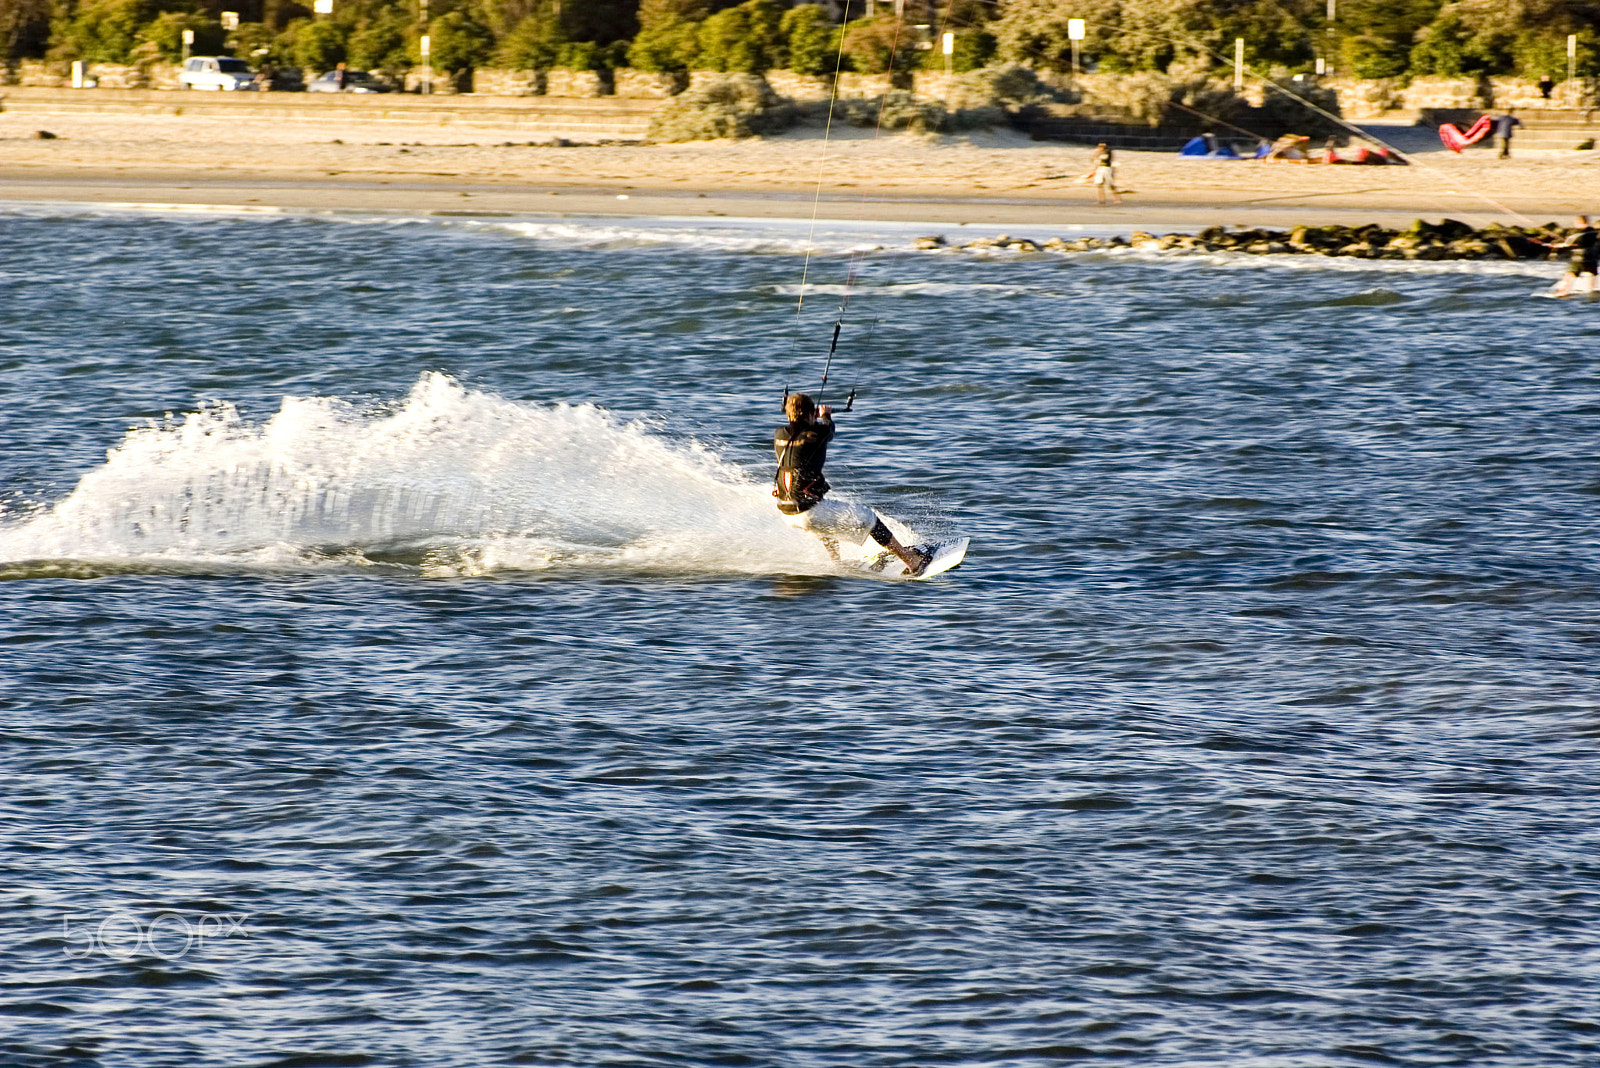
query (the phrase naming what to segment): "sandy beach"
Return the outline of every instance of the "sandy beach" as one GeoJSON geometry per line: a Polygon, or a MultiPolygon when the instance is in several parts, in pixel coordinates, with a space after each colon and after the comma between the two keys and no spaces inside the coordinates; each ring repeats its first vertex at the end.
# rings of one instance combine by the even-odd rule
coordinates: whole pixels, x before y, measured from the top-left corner
{"type": "Polygon", "coordinates": [[[666,145],[532,145],[516,130],[445,128],[423,124],[223,119],[192,116],[25,115],[0,112],[0,201],[239,206],[248,208],[774,217],[876,220],[946,225],[1077,226],[1165,231],[1213,225],[1278,225],[1373,222],[1397,226],[1417,217],[1453,217],[1476,223],[1565,220],[1577,211],[1600,211],[1597,156],[1591,152],[1496,160],[1491,152],[1421,152],[1410,168],[1181,161],[1170,154],[1120,152],[1118,181],[1129,190],[1123,206],[1096,207],[1092,189],[1075,179],[1089,167],[1090,148],[1027,139],[1009,130],[956,136],[884,135],[848,128],[808,126],[771,139],[666,145]]]}

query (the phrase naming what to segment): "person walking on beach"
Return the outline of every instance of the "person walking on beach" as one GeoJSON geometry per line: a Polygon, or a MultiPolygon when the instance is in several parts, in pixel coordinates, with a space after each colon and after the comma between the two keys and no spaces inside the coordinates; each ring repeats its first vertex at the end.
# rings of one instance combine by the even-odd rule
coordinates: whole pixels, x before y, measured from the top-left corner
{"type": "Polygon", "coordinates": [[[1510,157],[1510,150],[1514,129],[1523,123],[1514,116],[1514,109],[1508,108],[1505,113],[1496,119],[1494,124],[1495,134],[1500,149],[1498,158],[1505,159],[1510,157]]]}
{"type": "Polygon", "coordinates": [[[1115,186],[1113,152],[1106,142],[1097,144],[1090,171],[1083,175],[1081,180],[1090,181],[1095,185],[1098,206],[1105,206],[1108,191],[1113,199],[1113,203],[1121,204],[1121,197],[1115,186]]]}
{"type": "Polygon", "coordinates": [[[1566,298],[1582,275],[1588,275],[1588,292],[1591,298],[1595,297],[1597,276],[1600,272],[1600,237],[1587,215],[1578,215],[1575,219],[1577,230],[1554,248],[1571,248],[1568,270],[1561,280],[1554,294],[1557,298],[1566,298]]]}
{"type": "Polygon", "coordinates": [[[840,536],[865,541],[869,538],[899,557],[912,577],[921,574],[933,557],[931,550],[902,546],[878,514],[869,507],[823,499],[831,487],[823,475],[827,446],[836,432],[829,405],[817,406],[809,395],[800,393],[787,396],[784,407],[788,422],[774,430],[774,448],[779,463],[773,493],[785,524],[815,534],[836,561],[840,536]]]}

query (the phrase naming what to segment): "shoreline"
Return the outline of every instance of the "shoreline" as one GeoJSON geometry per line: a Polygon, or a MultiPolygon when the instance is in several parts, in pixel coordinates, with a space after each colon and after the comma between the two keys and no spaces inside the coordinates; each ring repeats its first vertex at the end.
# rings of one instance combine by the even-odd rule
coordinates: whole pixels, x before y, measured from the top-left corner
{"type": "Polygon", "coordinates": [[[1512,158],[1424,153],[1409,167],[1186,162],[1166,153],[1118,152],[1118,182],[1130,188],[1123,206],[1097,207],[1092,189],[1076,180],[1089,167],[1090,147],[1029,140],[1011,130],[940,136],[897,135],[874,138],[864,130],[836,131],[830,139],[806,127],[768,139],[664,145],[546,145],[528,142],[520,131],[423,126],[403,132],[345,121],[279,123],[173,116],[104,117],[0,113],[0,203],[140,203],[291,210],[508,212],[517,214],[789,219],[926,224],[930,226],[1089,227],[1109,232],[1198,230],[1208,226],[1291,228],[1298,225],[1408,225],[1417,218],[1566,224],[1576,212],[1600,213],[1600,156],[1512,158]]]}
{"type": "MultiPolygon", "coordinates": [[[[529,185],[407,178],[388,180],[261,176],[217,177],[192,175],[87,176],[78,171],[43,171],[30,174],[0,174],[0,203],[18,205],[90,206],[253,211],[518,215],[551,217],[600,216],[694,219],[733,218],[808,221],[815,214],[818,221],[939,226],[1028,226],[1126,233],[1135,230],[1190,232],[1212,226],[1289,229],[1299,225],[1377,225],[1399,229],[1419,218],[1499,219],[1505,217],[1463,206],[1452,211],[1427,201],[1375,203],[1375,198],[1309,194],[1251,201],[1130,197],[1123,205],[1101,208],[1092,203],[1038,197],[877,195],[864,198],[824,193],[814,201],[799,191],[766,191],[719,188],[642,189],[635,185],[529,185]]],[[[1530,216],[1537,223],[1566,223],[1574,212],[1557,210],[1530,216]]]]}

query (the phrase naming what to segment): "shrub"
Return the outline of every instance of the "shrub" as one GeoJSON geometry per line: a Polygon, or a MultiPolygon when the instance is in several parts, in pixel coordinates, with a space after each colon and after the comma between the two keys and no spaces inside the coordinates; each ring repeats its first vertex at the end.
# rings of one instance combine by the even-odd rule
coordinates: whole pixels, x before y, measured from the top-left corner
{"type": "Polygon", "coordinates": [[[728,74],[674,97],[652,118],[647,136],[652,142],[674,142],[745,137],[778,132],[793,124],[797,112],[779,98],[762,77],[746,74],[728,74]]]}
{"type": "Polygon", "coordinates": [[[753,74],[784,65],[788,58],[781,29],[782,11],[774,0],[747,0],[737,6],[716,13],[701,23],[698,31],[699,65],[702,69],[753,74]]]}
{"type": "Polygon", "coordinates": [[[780,30],[788,57],[789,68],[797,74],[818,75],[833,71],[838,55],[839,36],[827,14],[819,5],[807,3],[797,6],[784,13],[780,22],[780,30]]]}

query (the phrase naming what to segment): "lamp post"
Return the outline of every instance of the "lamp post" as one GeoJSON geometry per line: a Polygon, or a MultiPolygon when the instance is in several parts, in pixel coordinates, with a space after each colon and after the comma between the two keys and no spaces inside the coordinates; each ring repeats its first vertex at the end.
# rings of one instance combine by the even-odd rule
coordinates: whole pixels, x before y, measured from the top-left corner
{"type": "Polygon", "coordinates": [[[420,37],[419,50],[422,63],[422,80],[419,88],[422,95],[431,95],[432,74],[430,58],[431,52],[431,41],[429,33],[429,0],[420,0],[420,17],[422,33],[420,37]]]}
{"type": "Polygon", "coordinates": [[[1568,35],[1567,40],[1567,48],[1568,70],[1567,79],[1569,83],[1576,81],[1576,57],[1577,35],[1568,35]]]}
{"type": "Polygon", "coordinates": [[[1086,24],[1084,19],[1068,19],[1068,34],[1071,45],[1072,59],[1072,67],[1074,78],[1081,73],[1080,56],[1081,42],[1086,38],[1086,24]]]}
{"type": "Polygon", "coordinates": [[[1326,53],[1330,60],[1326,65],[1328,73],[1332,73],[1332,65],[1331,58],[1335,53],[1336,36],[1334,24],[1336,20],[1337,11],[1336,4],[1337,0],[1327,0],[1326,11],[1326,53]]]}

